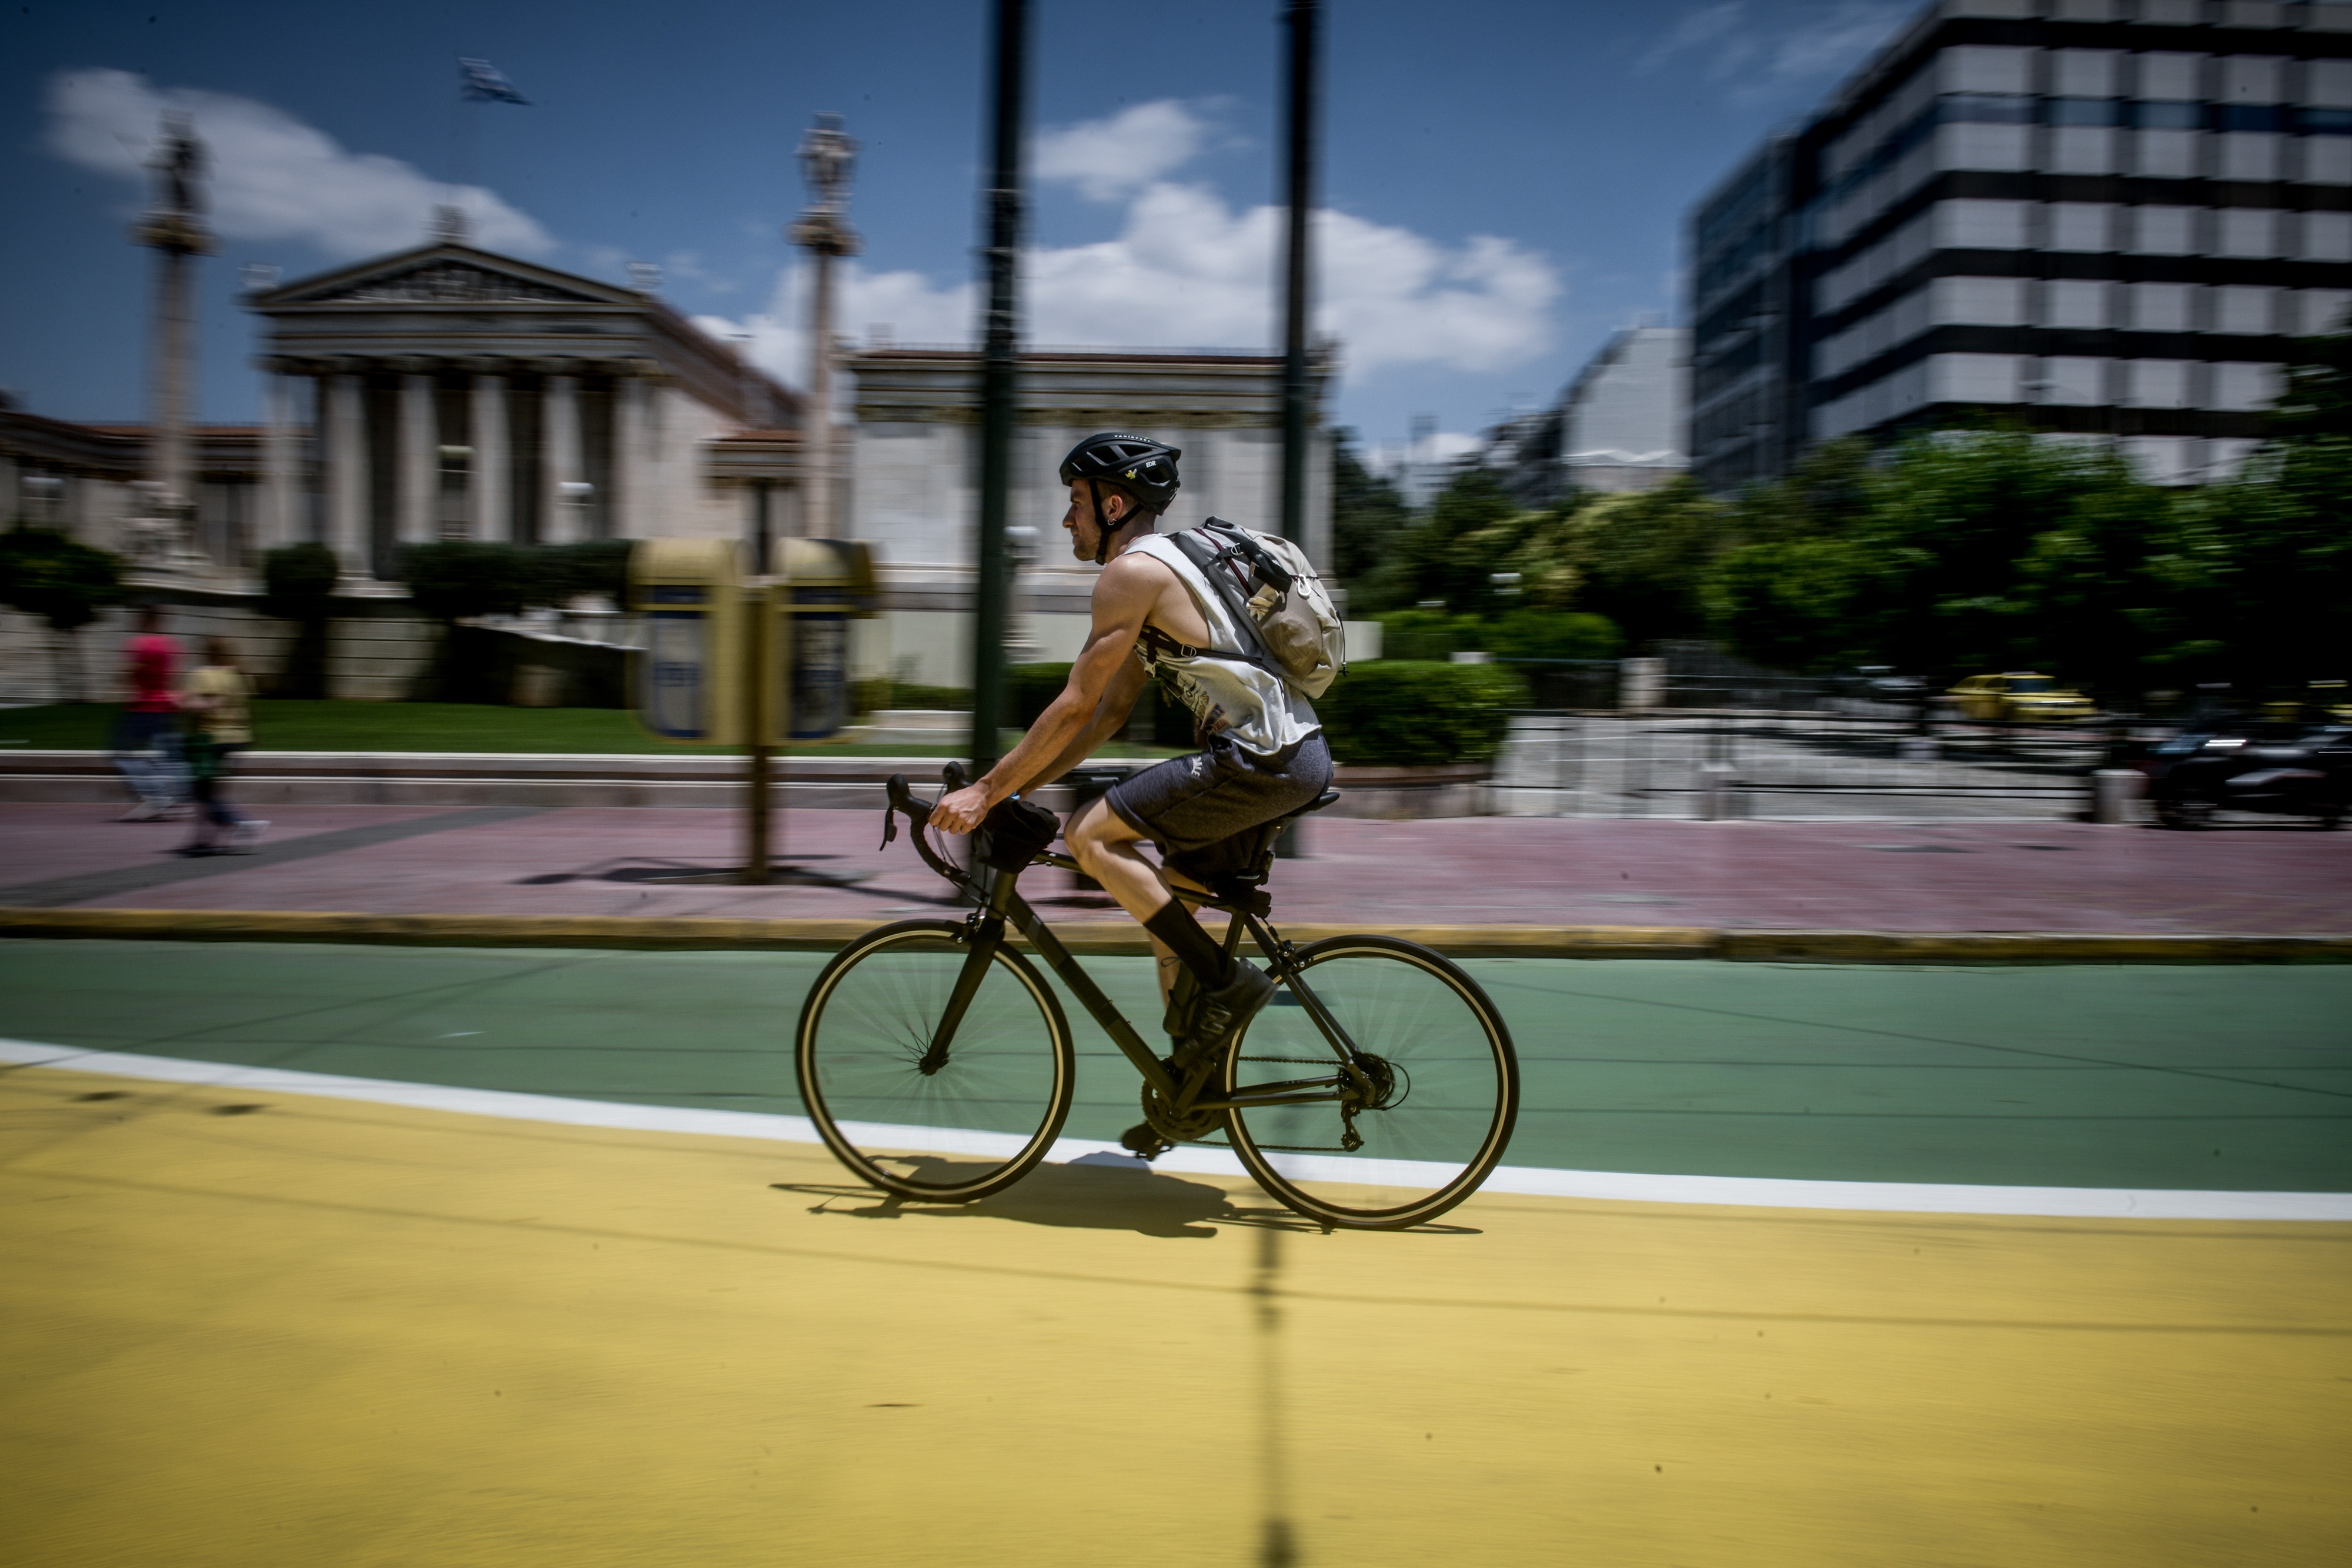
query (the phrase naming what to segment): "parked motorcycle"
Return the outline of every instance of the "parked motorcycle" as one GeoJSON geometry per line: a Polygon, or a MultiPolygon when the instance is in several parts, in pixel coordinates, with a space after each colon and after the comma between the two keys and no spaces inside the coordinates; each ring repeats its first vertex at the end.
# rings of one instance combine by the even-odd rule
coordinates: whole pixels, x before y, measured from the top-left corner
{"type": "Polygon", "coordinates": [[[2341,823],[2352,797],[2352,724],[2336,722],[2314,724],[2220,716],[2200,719],[2155,748],[2150,759],[2150,797],[2160,824],[2171,829],[2207,827],[2220,810],[2311,816],[2326,830],[2341,823]]]}

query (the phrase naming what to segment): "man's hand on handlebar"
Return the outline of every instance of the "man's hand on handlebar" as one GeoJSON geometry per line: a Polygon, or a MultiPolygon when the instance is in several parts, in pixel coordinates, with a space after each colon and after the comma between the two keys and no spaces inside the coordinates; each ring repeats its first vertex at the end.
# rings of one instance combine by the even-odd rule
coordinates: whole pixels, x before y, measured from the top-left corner
{"type": "Polygon", "coordinates": [[[983,783],[971,785],[944,795],[937,801],[929,820],[929,825],[948,833],[967,835],[980,825],[993,805],[987,787],[983,783]]]}

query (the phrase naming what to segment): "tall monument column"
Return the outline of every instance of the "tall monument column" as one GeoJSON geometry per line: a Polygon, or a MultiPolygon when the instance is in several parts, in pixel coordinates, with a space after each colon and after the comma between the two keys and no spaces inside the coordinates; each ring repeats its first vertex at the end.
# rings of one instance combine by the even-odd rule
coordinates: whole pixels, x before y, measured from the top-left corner
{"type": "Polygon", "coordinates": [[[790,242],[806,248],[814,258],[814,283],[810,326],[809,404],[802,424],[803,476],[802,534],[813,537],[837,537],[834,476],[836,457],[832,403],[835,343],[833,292],[835,258],[857,255],[860,239],[845,219],[849,185],[858,144],[844,133],[839,113],[821,113],[797,151],[813,202],[788,231],[790,242]]]}
{"type": "Polygon", "coordinates": [[[509,516],[510,493],[508,425],[507,378],[489,370],[478,370],[472,376],[469,393],[470,440],[473,450],[468,468],[470,537],[478,540],[503,542],[513,537],[509,516]]]}
{"type": "Polygon", "coordinates": [[[189,429],[194,364],[193,267],[194,257],[216,253],[217,244],[203,222],[201,182],[205,156],[185,116],[168,114],[156,156],[149,166],[156,176],[149,211],[131,231],[133,241],[158,253],[151,357],[151,427],[146,477],[152,486],[149,517],[134,522],[135,547],[152,565],[163,566],[189,551],[194,482],[189,429]]]}

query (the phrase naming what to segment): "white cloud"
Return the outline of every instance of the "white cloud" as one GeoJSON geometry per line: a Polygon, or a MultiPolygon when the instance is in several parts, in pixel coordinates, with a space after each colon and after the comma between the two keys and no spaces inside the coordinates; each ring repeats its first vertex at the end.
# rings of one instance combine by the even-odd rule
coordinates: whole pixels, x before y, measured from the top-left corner
{"type": "MultiPolygon", "coordinates": [[[[1053,347],[1224,348],[1264,352],[1276,339],[1276,269],[1282,210],[1270,204],[1236,212],[1206,188],[1160,182],[1134,197],[1118,236],[1091,245],[1032,249],[1024,261],[1027,340],[1053,347]]],[[[1559,279],[1548,262],[1507,239],[1481,235],[1450,247],[1406,230],[1327,210],[1317,214],[1317,250],[1321,287],[1317,327],[1341,340],[1343,372],[1354,380],[1391,366],[1427,365],[1473,372],[1501,369],[1549,351],[1559,279]]],[[[967,343],[976,332],[972,284],[937,284],[914,272],[869,273],[852,264],[840,278],[839,330],[856,338],[884,323],[897,342],[967,343]]],[[[797,267],[782,274],[770,312],[737,323],[712,317],[705,324],[720,334],[749,331],[761,367],[798,383],[805,378],[805,272],[797,267]]]]}
{"type": "MultiPolygon", "coordinates": [[[[211,221],[221,234],[232,239],[299,242],[336,259],[379,254],[424,243],[433,208],[453,199],[450,188],[396,158],[347,151],[330,136],[271,105],[241,97],[185,88],[160,90],[131,72],[100,68],[58,72],[48,83],[47,145],[55,154],[82,168],[138,183],[142,191],[164,111],[186,113],[209,152],[211,221]]],[[[532,256],[551,251],[555,242],[538,223],[484,188],[467,186],[455,192],[455,202],[469,214],[478,243],[489,249],[532,256]]]]}
{"type": "Polygon", "coordinates": [[[1039,179],[1071,182],[1088,200],[1111,201],[1135,193],[1187,163],[1202,147],[1211,126],[1180,100],[1163,99],[1136,105],[1109,118],[1048,130],[1036,138],[1034,166],[1039,179]]]}
{"type": "Polygon", "coordinates": [[[1775,6],[1770,16],[1751,16],[1751,0],[1723,0],[1686,14],[1635,63],[1636,74],[1653,71],[1679,55],[1694,56],[1694,68],[1712,81],[1738,80],[1731,98],[1744,103],[1759,102],[1853,68],[1916,8],[1906,0],[1801,0],[1797,5],[1775,6]]]}

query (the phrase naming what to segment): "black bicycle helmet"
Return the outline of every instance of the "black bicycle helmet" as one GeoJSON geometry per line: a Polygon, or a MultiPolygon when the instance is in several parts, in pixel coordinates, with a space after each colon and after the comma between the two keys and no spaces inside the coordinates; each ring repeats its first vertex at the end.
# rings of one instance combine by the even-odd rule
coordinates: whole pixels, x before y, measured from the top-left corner
{"type": "Polygon", "coordinates": [[[1140,506],[1155,512],[1166,510],[1181,484],[1176,471],[1181,450],[1143,436],[1102,431],[1079,442],[1063,460],[1058,473],[1065,486],[1080,479],[1102,481],[1125,491],[1140,506]]]}
{"type": "Polygon", "coordinates": [[[1112,528],[1103,513],[1100,486],[1107,484],[1122,491],[1141,507],[1156,514],[1166,509],[1180,486],[1176,467],[1181,450],[1141,436],[1102,431],[1082,440],[1066,455],[1059,471],[1061,482],[1066,486],[1083,479],[1099,482],[1093,492],[1094,518],[1099,534],[1094,561],[1102,566],[1108,559],[1112,528]]]}

